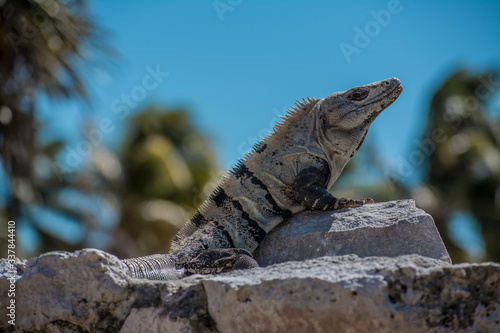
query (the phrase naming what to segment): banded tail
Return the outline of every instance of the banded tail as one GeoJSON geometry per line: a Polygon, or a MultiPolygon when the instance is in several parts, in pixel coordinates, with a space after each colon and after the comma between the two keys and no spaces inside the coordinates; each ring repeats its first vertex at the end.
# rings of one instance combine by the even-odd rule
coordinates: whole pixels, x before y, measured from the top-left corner
{"type": "Polygon", "coordinates": [[[176,266],[175,261],[171,255],[167,254],[152,254],[154,255],[142,256],[142,257],[126,259],[122,260],[128,267],[131,277],[140,279],[144,278],[152,280],[172,280],[182,278],[185,274],[183,269],[177,269],[176,266]]]}

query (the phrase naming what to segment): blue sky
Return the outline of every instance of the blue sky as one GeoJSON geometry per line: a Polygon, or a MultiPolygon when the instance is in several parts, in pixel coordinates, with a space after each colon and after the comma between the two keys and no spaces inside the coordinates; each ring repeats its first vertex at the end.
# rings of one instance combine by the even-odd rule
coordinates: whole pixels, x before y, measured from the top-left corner
{"type": "Polygon", "coordinates": [[[114,62],[100,62],[98,67],[87,71],[91,102],[90,106],[74,102],[49,102],[42,96],[39,100],[39,116],[51,124],[41,137],[48,141],[56,137],[69,140],[62,162],[86,140],[80,126],[86,123],[102,129],[103,144],[114,149],[124,132],[126,121],[133,113],[148,106],[183,107],[189,110],[197,126],[212,141],[222,169],[227,169],[261,137],[295,100],[307,96],[324,97],[334,92],[395,76],[402,81],[404,91],[397,101],[379,116],[372,126],[367,138],[388,166],[394,170],[407,159],[422,131],[431,94],[455,70],[463,68],[478,71],[500,67],[500,1],[346,1],[242,1],[238,0],[198,1],[89,1],[91,17],[110,32],[106,39],[120,54],[114,62]]]}
{"type": "Polygon", "coordinates": [[[375,121],[367,139],[375,146],[388,164],[394,167],[415,148],[415,140],[421,132],[430,96],[448,74],[461,67],[479,70],[500,66],[500,1],[226,1],[123,1],[90,1],[90,11],[95,21],[110,31],[109,42],[120,54],[115,64],[103,63],[100,69],[89,71],[89,88],[92,93],[92,107],[74,103],[52,104],[41,101],[42,109],[50,110],[50,118],[57,115],[49,136],[61,136],[71,140],[70,148],[76,149],[79,141],[86,139],[79,128],[83,122],[89,121],[97,127],[104,117],[111,120],[112,131],[104,134],[104,143],[113,147],[120,138],[126,118],[124,106],[132,113],[149,105],[182,106],[189,110],[198,126],[212,140],[222,168],[226,169],[249,148],[294,101],[306,96],[323,97],[337,91],[395,76],[403,82],[404,90],[400,98],[375,121]],[[168,73],[152,90],[141,89],[148,69],[168,73]],[[124,95],[131,95],[128,106],[123,99],[124,95]]]}

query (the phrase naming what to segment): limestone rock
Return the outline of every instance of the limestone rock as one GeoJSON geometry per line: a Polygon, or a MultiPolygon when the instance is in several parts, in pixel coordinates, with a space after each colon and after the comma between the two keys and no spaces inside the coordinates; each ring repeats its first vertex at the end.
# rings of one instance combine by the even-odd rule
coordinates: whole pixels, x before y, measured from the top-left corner
{"type": "MultiPolygon", "coordinates": [[[[289,261],[274,265],[213,276],[194,275],[176,281],[153,281],[133,279],[126,276],[123,263],[116,257],[96,249],[85,249],[74,253],[62,252],[46,253],[27,262],[15,261],[15,271],[11,272],[6,260],[0,260],[0,332],[281,332],[466,332],[500,332],[500,264],[492,263],[450,265],[438,255],[434,260],[430,255],[368,256],[367,252],[347,255],[323,257],[301,261],[289,261]],[[15,299],[15,326],[9,325],[7,305],[10,299],[15,299]],[[7,296],[11,288],[15,288],[15,298],[7,296]]],[[[380,230],[393,231],[384,234],[397,244],[397,237],[407,237],[407,242],[419,242],[421,237],[430,242],[435,235],[431,232],[425,234],[426,218],[424,213],[409,206],[407,201],[379,204],[387,209],[401,209],[399,218],[396,211],[385,214],[376,204],[364,207],[360,215],[353,215],[358,209],[340,213],[347,219],[333,227],[331,213],[328,217],[330,227],[319,215],[318,225],[328,232],[333,229],[350,237],[350,248],[356,248],[354,243],[367,241],[371,230],[376,240],[384,240],[380,230]],[[409,228],[420,237],[405,236],[404,228],[409,228]],[[362,235],[355,237],[355,231],[362,235]]],[[[367,244],[359,244],[358,248],[367,250],[367,244]]],[[[310,250],[310,255],[317,256],[319,252],[310,250]]],[[[294,246],[306,246],[305,240],[294,246]]],[[[319,232],[315,232],[320,237],[327,238],[319,232]]],[[[404,242],[394,246],[403,247],[404,242]]]]}
{"type": "Polygon", "coordinates": [[[254,253],[255,258],[261,267],[287,261],[298,261],[325,256],[355,254],[361,257],[372,256],[386,256],[391,257],[408,254],[418,254],[452,263],[431,216],[420,209],[416,208],[413,200],[394,201],[367,205],[353,209],[347,209],[331,212],[313,212],[309,211],[296,214],[271,231],[254,253]]]}
{"type": "Polygon", "coordinates": [[[207,294],[208,310],[220,332],[383,332],[498,332],[500,328],[500,264],[468,264],[452,266],[437,260],[414,255],[393,258],[385,257],[375,257],[359,258],[355,256],[337,257],[326,257],[299,262],[288,262],[264,268],[254,269],[244,276],[238,272],[205,280],[203,284],[207,294]]]}
{"type": "MultiPolygon", "coordinates": [[[[87,249],[73,253],[49,253],[29,262],[24,274],[16,283],[16,326],[8,325],[4,319],[0,323],[0,331],[47,332],[279,332],[329,331],[348,332],[496,332],[500,329],[500,265],[492,263],[450,265],[438,260],[415,255],[395,257],[372,257],[360,258],[355,255],[319,258],[300,262],[288,262],[267,267],[233,272],[216,276],[191,276],[177,281],[161,282],[130,279],[123,274],[121,263],[114,257],[101,251],[87,249]]],[[[0,278],[0,291],[3,295],[8,281],[0,278]]],[[[2,305],[2,319],[6,315],[2,305]]]]}
{"type": "MultiPolygon", "coordinates": [[[[86,249],[74,253],[62,252],[49,252],[28,262],[25,273],[15,282],[16,321],[26,332],[36,331],[53,330],[57,332],[69,332],[77,328],[87,331],[91,331],[99,327],[112,327],[125,318],[130,302],[126,292],[128,282],[124,272],[124,266],[119,259],[105,252],[86,249]]],[[[4,283],[0,283],[0,291],[3,299],[7,299],[4,289],[4,283]]],[[[3,305],[0,314],[2,318],[6,317],[3,305]]]]}

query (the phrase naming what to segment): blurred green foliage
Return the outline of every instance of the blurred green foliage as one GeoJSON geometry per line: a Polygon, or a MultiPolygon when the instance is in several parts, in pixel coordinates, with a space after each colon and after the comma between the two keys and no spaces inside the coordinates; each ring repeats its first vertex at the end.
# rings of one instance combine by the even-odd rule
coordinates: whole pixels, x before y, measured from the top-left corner
{"type": "Polygon", "coordinates": [[[484,260],[500,261],[500,197],[500,107],[498,103],[500,95],[500,78],[498,73],[492,72],[476,75],[460,71],[446,80],[433,96],[430,107],[427,125],[421,144],[422,150],[426,157],[426,178],[416,193],[416,198],[426,196],[420,200],[425,202],[424,208],[433,216],[452,256],[458,261],[470,260],[462,251],[458,251],[459,244],[450,238],[453,217],[458,213],[470,215],[480,226],[480,233],[485,245],[484,260]]]}
{"type": "MultiPolygon", "coordinates": [[[[9,181],[1,186],[9,193],[4,211],[0,214],[2,223],[6,220],[17,220],[19,227],[29,224],[38,237],[40,251],[56,248],[77,248],[82,244],[76,243],[72,244],[63,239],[56,239],[40,224],[35,221],[40,218],[40,208],[58,211],[80,221],[92,221],[91,216],[71,209],[56,197],[58,193],[68,187],[83,192],[90,190],[80,176],[66,178],[61,181],[56,179],[54,174],[43,166],[54,159],[64,143],[55,142],[42,146],[36,136],[39,125],[35,116],[35,102],[37,94],[43,93],[53,99],[68,98],[85,100],[87,96],[84,86],[84,73],[87,65],[94,61],[90,56],[105,53],[109,50],[106,45],[100,43],[103,30],[96,27],[89,18],[85,2],[82,0],[66,1],[5,0],[0,2],[0,152],[2,169],[9,181]]],[[[4,240],[6,228],[1,224],[0,239],[4,240]]],[[[0,255],[6,250],[2,247],[0,255]]]]}
{"type": "Polygon", "coordinates": [[[215,159],[209,141],[196,130],[184,110],[163,110],[151,108],[143,111],[130,119],[120,155],[120,159],[123,171],[123,178],[114,194],[117,200],[121,201],[120,219],[112,238],[112,245],[107,249],[123,258],[158,252],[164,252],[168,250],[172,238],[184,223],[195,211],[216,185],[218,174],[215,159]]]}
{"type": "MultiPolygon", "coordinates": [[[[61,173],[56,163],[66,143],[58,140],[42,146],[36,132],[44,126],[35,116],[36,93],[43,92],[51,98],[86,98],[83,75],[96,49],[110,51],[98,36],[103,33],[88,18],[84,0],[65,1],[5,0],[0,5],[0,149],[2,171],[8,178],[6,206],[0,208],[0,239],[6,239],[6,220],[16,220],[19,229],[29,230],[36,243],[31,253],[24,244],[18,243],[18,256],[30,256],[51,250],[73,250],[89,246],[102,248],[121,257],[128,257],[167,251],[172,237],[212,190],[220,176],[210,143],[195,127],[187,111],[178,109],[152,108],[142,110],[128,120],[127,129],[119,151],[113,152],[102,146],[94,147],[82,166],[61,173]],[[71,235],[60,231],[72,224],[71,235]]],[[[334,188],[336,195],[355,197],[373,197],[377,202],[403,198],[414,198],[419,206],[432,215],[454,262],[477,260],[500,261],[500,140],[499,102],[500,82],[497,73],[492,71],[477,75],[459,71],[446,80],[433,95],[429,106],[427,123],[419,143],[410,153],[403,168],[390,168],[377,156],[376,149],[367,142],[346,169],[334,188]],[[482,256],[471,257],[459,239],[453,235],[457,216],[467,216],[470,222],[477,225],[485,248],[482,256]]],[[[6,247],[1,247],[0,256],[5,256],[6,247]]]]}

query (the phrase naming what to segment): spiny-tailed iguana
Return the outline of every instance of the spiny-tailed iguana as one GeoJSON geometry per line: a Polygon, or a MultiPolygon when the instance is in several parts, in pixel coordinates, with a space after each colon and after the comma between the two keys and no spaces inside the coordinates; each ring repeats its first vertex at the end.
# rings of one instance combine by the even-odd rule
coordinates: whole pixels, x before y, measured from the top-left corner
{"type": "Polygon", "coordinates": [[[334,197],[327,191],[337,179],[346,164],[361,145],[373,120],[401,94],[402,87],[397,77],[353,88],[347,91],[334,93],[322,99],[307,98],[292,107],[282,121],[274,126],[273,132],[256,144],[252,152],[246,154],[178,233],[172,242],[171,251],[167,254],[158,254],[124,260],[132,277],[165,280],[180,278],[192,274],[209,274],[259,266],[251,255],[268,232],[288,217],[304,210],[333,210],[350,207],[357,207],[374,201],[370,199],[355,200],[334,197]]]}

